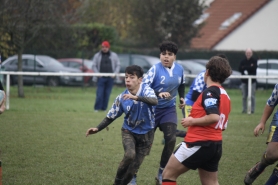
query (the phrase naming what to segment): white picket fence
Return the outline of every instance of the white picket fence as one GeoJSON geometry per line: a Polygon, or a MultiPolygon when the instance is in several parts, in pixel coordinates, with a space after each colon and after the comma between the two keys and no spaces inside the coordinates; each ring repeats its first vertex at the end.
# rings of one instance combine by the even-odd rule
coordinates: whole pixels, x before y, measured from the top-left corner
{"type": "MultiPolygon", "coordinates": [[[[19,75],[38,76],[115,76],[115,74],[111,73],[60,73],[52,72],[54,73],[48,72],[16,72],[0,71],[0,75],[6,75],[6,90],[5,88],[6,94],[6,109],[9,110],[10,106],[10,75],[19,75]]],[[[278,79],[278,78],[278,76],[264,76],[244,75],[245,76],[238,75],[232,75],[228,78],[233,78],[248,79],[248,114],[251,114],[251,83],[252,79],[256,78],[257,80],[258,78],[267,79],[278,79]]],[[[121,73],[116,76],[123,77],[126,75],[123,73],[121,73]]],[[[187,73],[186,77],[196,77],[196,75],[188,75],[187,73]]],[[[277,80],[277,84],[278,82],[278,80],[277,80]]]]}

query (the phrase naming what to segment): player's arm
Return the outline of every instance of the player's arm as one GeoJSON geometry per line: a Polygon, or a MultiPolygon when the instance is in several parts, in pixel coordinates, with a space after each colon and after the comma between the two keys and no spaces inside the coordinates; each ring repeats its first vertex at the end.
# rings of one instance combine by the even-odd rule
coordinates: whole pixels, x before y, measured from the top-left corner
{"type": "Polygon", "coordinates": [[[150,105],[157,105],[158,103],[158,101],[156,97],[149,97],[141,96],[137,96],[137,101],[141,101],[150,105]]]}
{"type": "Polygon", "coordinates": [[[200,118],[194,118],[190,117],[182,119],[182,123],[181,121],[182,126],[186,128],[186,127],[191,126],[207,126],[214,123],[219,121],[220,117],[218,114],[208,114],[210,115],[206,115],[200,118]]]}
{"type": "Polygon", "coordinates": [[[143,102],[151,105],[157,105],[158,103],[157,97],[156,96],[154,92],[151,88],[147,88],[147,92],[149,92],[145,95],[147,96],[138,96],[130,94],[125,94],[123,95],[123,99],[130,99],[143,102]]]}
{"type": "Polygon", "coordinates": [[[112,119],[105,117],[103,120],[97,127],[93,128],[89,128],[86,133],[86,137],[91,134],[94,134],[102,130],[112,123],[114,120],[115,119],[112,119]]]}
{"type": "Polygon", "coordinates": [[[259,124],[255,127],[254,131],[254,135],[257,137],[258,135],[263,134],[264,130],[265,130],[265,126],[268,119],[272,113],[275,107],[272,107],[267,104],[264,109],[264,111],[259,124]]]}
{"type": "Polygon", "coordinates": [[[260,123],[255,127],[254,132],[254,134],[256,137],[260,134],[258,133],[262,134],[264,132],[266,123],[270,116],[274,110],[278,102],[278,94],[277,96],[278,88],[278,84],[276,84],[273,90],[271,95],[267,101],[266,105],[263,112],[262,116],[260,120],[260,123]]]}
{"type": "Polygon", "coordinates": [[[180,84],[179,88],[178,89],[178,93],[180,98],[180,102],[179,107],[180,109],[184,108],[185,104],[184,95],[185,97],[185,84],[180,84]]]}
{"type": "Polygon", "coordinates": [[[98,126],[93,128],[89,128],[86,133],[86,137],[91,134],[94,134],[106,128],[108,129],[108,126],[116,119],[120,116],[121,116],[123,112],[120,105],[121,104],[120,101],[122,97],[122,94],[121,94],[117,96],[111,108],[107,114],[107,115],[103,120],[98,126]]]}

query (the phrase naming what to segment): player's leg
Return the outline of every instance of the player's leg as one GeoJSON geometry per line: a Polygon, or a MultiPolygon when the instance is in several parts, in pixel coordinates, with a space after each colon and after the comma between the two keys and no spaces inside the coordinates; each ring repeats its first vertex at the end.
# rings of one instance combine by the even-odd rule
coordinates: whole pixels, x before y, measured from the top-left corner
{"type": "Polygon", "coordinates": [[[103,103],[101,109],[102,110],[106,110],[107,108],[110,96],[113,86],[114,82],[114,79],[110,77],[106,78],[105,88],[103,94],[104,92],[103,97],[103,103]]]}
{"type": "Polygon", "coordinates": [[[202,185],[219,185],[218,180],[217,172],[210,172],[203,169],[198,169],[201,182],[202,185]]]}
{"type": "MultiPolygon", "coordinates": [[[[219,162],[221,158],[222,154],[222,143],[212,142],[214,143],[211,143],[207,146],[202,146],[199,153],[200,155],[201,153],[206,156],[199,156],[199,160],[203,160],[203,161],[198,169],[199,174],[201,182],[202,185],[219,185],[218,180],[218,170],[219,162]]],[[[198,158],[195,158],[195,160],[198,160],[198,158]]]]}
{"type": "Polygon", "coordinates": [[[163,133],[164,137],[165,144],[161,155],[160,166],[156,180],[158,181],[157,184],[161,184],[162,182],[162,173],[169,159],[173,152],[175,146],[176,140],[176,129],[177,125],[174,123],[168,122],[160,125],[160,128],[163,133]]]}
{"type": "Polygon", "coordinates": [[[136,142],[136,157],[132,164],[129,167],[127,171],[126,175],[124,179],[123,184],[125,184],[129,183],[129,185],[133,185],[137,184],[136,174],[134,179],[134,174],[137,173],[146,155],[149,155],[154,138],[154,130],[152,130],[147,133],[143,135],[144,134],[134,134],[134,135],[136,142]]]}
{"type": "Polygon", "coordinates": [[[101,77],[99,77],[97,83],[96,97],[95,101],[94,110],[97,111],[102,109],[103,102],[104,98],[103,100],[104,88],[105,88],[104,83],[104,79],[101,77]]]}
{"type": "Polygon", "coordinates": [[[245,177],[244,182],[247,185],[248,185],[252,184],[259,175],[263,172],[266,167],[270,165],[275,163],[278,159],[278,149],[277,151],[278,145],[278,130],[276,126],[270,126],[270,130],[267,142],[268,143],[266,151],[263,155],[260,161],[248,171],[245,177]]]}
{"type": "Polygon", "coordinates": [[[115,179],[114,185],[121,185],[124,178],[130,165],[134,160],[136,155],[135,146],[135,140],[131,132],[127,130],[123,129],[125,130],[122,130],[122,141],[124,149],[124,156],[118,167],[117,173],[115,179]]]}
{"type": "Polygon", "coordinates": [[[277,164],[274,169],[268,180],[265,184],[266,185],[270,185],[277,184],[278,180],[278,164],[277,164]]]}
{"type": "Polygon", "coordinates": [[[251,91],[251,113],[254,113],[255,111],[255,100],[256,86],[256,82],[254,82],[253,84],[252,82],[251,91]]]}
{"type": "MultiPolygon", "coordinates": [[[[163,176],[162,184],[165,185],[175,185],[176,183],[176,179],[183,173],[184,173],[190,169],[181,163],[187,159],[188,158],[184,156],[188,156],[193,153],[192,152],[188,152],[185,144],[183,141],[183,143],[179,145],[179,146],[171,156],[164,170],[163,169],[163,173],[162,178],[163,176]]],[[[197,151],[196,149],[195,151],[197,151]]]]}
{"type": "Polygon", "coordinates": [[[241,86],[242,90],[242,113],[247,113],[247,101],[248,89],[248,85],[244,83],[242,83],[242,88],[241,86]]]}

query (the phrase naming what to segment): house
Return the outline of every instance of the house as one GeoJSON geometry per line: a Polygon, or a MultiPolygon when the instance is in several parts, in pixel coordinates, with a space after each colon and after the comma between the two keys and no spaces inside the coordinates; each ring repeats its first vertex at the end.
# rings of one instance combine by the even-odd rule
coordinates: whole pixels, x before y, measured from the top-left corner
{"type": "Polygon", "coordinates": [[[191,46],[192,49],[222,50],[244,50],[249,47],[256,50],[278,51],[278,26],[276,18],[278,18],[278,0],[215,0],[210,3],[209,8],[206,9],[199,23],[205,22],[205,25],[199,30],[199,36],[192,39],[191,46]]]}

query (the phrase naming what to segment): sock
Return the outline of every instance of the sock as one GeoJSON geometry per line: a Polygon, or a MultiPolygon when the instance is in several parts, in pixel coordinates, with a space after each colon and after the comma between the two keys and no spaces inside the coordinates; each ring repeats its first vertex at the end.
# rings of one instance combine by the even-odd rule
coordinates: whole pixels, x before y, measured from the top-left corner
{"type": "Polygon", "coordinates": [[[169,180],[167,179],[163,179],[162,181],[162,185],[177,185],[176,181],[169,180]]]}
{"type": "Polygon", "coordinates": [[[269,178],[265,185],[273,185],[277,183],[278,181],[278,164],[277,164],[273,171],[273,172],[269,178]]]}

